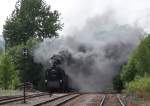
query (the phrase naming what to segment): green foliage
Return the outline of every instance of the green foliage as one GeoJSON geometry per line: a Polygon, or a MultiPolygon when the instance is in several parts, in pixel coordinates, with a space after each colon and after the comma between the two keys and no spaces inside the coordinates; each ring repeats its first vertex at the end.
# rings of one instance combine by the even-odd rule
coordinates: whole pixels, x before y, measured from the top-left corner
{"type": "Polygon", "coordinates": [[[18,72],[19,71],[15,70],[15,66],[12,60],[11,56],[6,53],[7,54],[1,54],[0,59],[0,87],[4,89],[14,89],[18,86],[19,82],[18,72]]]}
{"type": "Polygon", "coordinates": [[[33,49],[35,46],[39,41],[35,38],[35,39],[32,38],[28,40],[26,46],[22,44],[23,45],[18,45],[13,47],[8,50],[8,52],[11,56],[12,54],[13,61],[15,65],[17,71],[18,70],[19,70],[21,82],[27,81],[25,82],[31,82],[34,86],[34,88],[38,89],[39,83],[43,78],[42,73],[43,75],[43,70],[42,72],[43,68],[41,64],[39,64],[35,63],[33,57],[33,49]],[[28,51],[29,53],[27,57],[24,57],[22,54],[22,48],[24,48],[24,47],[28,48],[28,51]]]}
{"type": "Polygon", "coordinates": [[[146,74],[150,74],[150,57],[149,59],[150,55],[150,35],[147,35],[141,42],[138,47],[133,53],[129,59],[127,64],[124,66],[121,74],[121,78],[123,81],[125,86],[126,83],[128,83],[136,78],[136,76],[144,76],[146,74]]]}
{"type": "Polygon", "coordinates": [[[142,40],[141,41],[138,47],[137,48],[130,57],[127,64],[126,65],[125,64],[121,73],[121,79],[128,92],[128,93],[132,93],[142,97],[150,98],[150,76],[149,78],[150,72],[150,35],[148,35],[142,40]]]}
{"type": "Polygon", "coordinates": [[[129,59],[127,64],[123,66],[122,73],[121,74],[121,78],[124,83],[125,86],[125,83],[132,81],[135,77],[137,72],[136,65],[136,58],[134,57],[134,53],[129,59]]]}
{"type": "Polygon", "coordinates": [[[121,92],[122,88],[123,90],[123,85],[122,81],[120,77],[120,75],[117,75],[113,80],[113,86],[114,90],[119,91],[117,92],[121,92]]]}
{"type": "MultiPolygon", "coordinates": [[[[42,65],[40,64],[35,63],[33,57],[33,50],[36,46],[35,45],[37,44],[45,38],[50,38],[59,36],[58,35],[58,31],[62,29],[63,25],[60,22],[60,14],[56,10],[51,12],[51,8],[43,1],[45,0],[19,0],[16,4],[15,9],[12,13],[10,17],[6,20],[3,31],[3,35],[5,40],[5,45],[6,51],[4,52],[8,53],[2,61],[3,64],[0,66],[1,70],[2,70],[7,69],[6,73],[5,71],[5,74],[9,76],[8,74],[12,75],[14,73],[11,73],[12,72],[18,72],[14,74],[13,80],[9,80],[11,79],[11,77],[6,79],[3,82],[1,79],[1,84],[3,84],[6,82],[7,87],[3,87],[7,89],[9,85],[15,85],[18,83],[16,78],[15,75],[18,76],[19,74],[20,80],[21,82],[28,81],[34,84],[34,88],[43,88],[42,84],[44,80],[44,76],[43,69],[42,65]],[[29,51],[29,55],[25,57],[22,54],[22,49],[26,47],[29,51]],[[11,66],[7,66],[7,61],[5,60],[9,60],[9,55],[11,58],[11,63],[13,64],[8,64],[11,66]],[[10,68],[10,72],[8,71],[9,67],[10,68]],[[11,70],[15,70],[16,71],[11,71],[11,70]]],[[[1,74],[1,78],[6,76],[2,73],[3,71],[1,71],[2,75],[1,74]]]]}
{"type": "Polygon", "coordinates": [[[138,71],[138,75],[142,75],[142,76],[146,73],[150,73],[150,57],[149,59],[150,55],[150,35],[148,35],[148,36],[143,39],[145,40],[142,40],[137,50],[136,56],[137,58],[137,62],[136,67],[138,71]]]}
{"type": "Polygon", "coordinates": [[[150,92],[150,77],[148,76],[143,76],[145,77],[141,77],[137,78],[129,83],[127,85],[127,91],[130,93],[140,94],[141,96],[141,93],[148,92],[150,92]]]}
{"type": "Polygon", "coordinates": [[[30,37],[37,38],[41,40],[42,40],[45,38],[50,38],[56,36],[58,36],[58,31],[62,29],[62,24],[60,23],[59,16],[60,14],[55,10],[56,11],[51,11],[51,8],[42,0],[18,0],[18,2],[16,4],[15,9],[12,13],[11,17],[7,19],[5,24],[4,27],[3,33],[6,44],[6,47],[12,47],[16,45],[24,43],[29,40],[30,37]]]}

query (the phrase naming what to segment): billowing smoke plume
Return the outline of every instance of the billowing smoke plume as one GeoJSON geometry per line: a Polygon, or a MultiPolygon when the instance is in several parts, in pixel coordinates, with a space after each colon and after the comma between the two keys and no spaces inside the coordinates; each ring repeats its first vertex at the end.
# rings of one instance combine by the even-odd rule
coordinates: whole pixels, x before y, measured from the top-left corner
{"type": "Polygon", "coordinates": [[[142,37],[143,33],[144,34],[143,30],[138,27],[134,26],[124,25],[119,25],[115,20],[112,15],[106,14],[105,14],[101,16],[92,17],[94,18],[89,19],[83,28],[75,31],[70,34],[72,36],[67,36],[63,38],[51,39],[46,39],[41,43],[39,44],[37,49],[34,50],[35,61],[41,63],[45,65],[49,62],[50,56],[51,58],[54,54],[62,56],[64,60],[62,67],[70,78],[71,80],[70,85],[74,88],[78,89],[81,91],[100,91],[104,90],[109,89],[112,87],[112,81],[113,77],[117,74],[120,69],[121,65],[125,63],[127,60],[129,55],[137,45],[142,37]]]}

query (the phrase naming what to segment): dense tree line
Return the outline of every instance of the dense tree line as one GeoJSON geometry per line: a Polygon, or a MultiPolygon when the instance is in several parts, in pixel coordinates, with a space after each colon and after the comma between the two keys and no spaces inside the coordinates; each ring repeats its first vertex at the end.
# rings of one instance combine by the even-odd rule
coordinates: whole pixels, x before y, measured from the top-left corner
{"type": "Polygon", "coordinates": [[[127,83],[133,80],[137,77],[140,76],[149,75],[150,73],[150,35],[147,35],[141,42],[137,48],[132,54],[129,58],[128,62],[125,66],[124,64],[123,70],[121,74],[122,79],[124,83],[127,83]]]}
{"type": "Polygon", "coordinates": [[[8,17],[5,23],[3,31],[3,34],[5,42],[5,53],[2,53],[0,57],[0,87],[6,89],[14,89],[21,83],[25,81],[27,81],[33,83],[34,88],[38,89],[43,88],[41,83],[42,83],[44,75],[42,65],[40,64],[35,63],[33,57],[33,50],[39,42],[40,43],[45,38],[50,38],[58,36],[58,31],[62,29],[62,25],[60,21],[60,15],[57,10],[52,11],[50,6],[48,6],[44,0],[18,0],[15,6],[15,10],[12,13],[10,17],[8,17]],[[28,56],[24,57],[22,54],[22,50],[23,48],[27,48],[29,52],[28,56]]]}
{"type": "Polygon", "coordinates": [[[124,85],[124,87],[128,89],[128,91],[137,92],[135,93],[140,92],[150,92],[150,77],[149,79],[150,71],[150,35],[145,35],[145,37],[141,41],[139,45],[131,55],[129,58],[129,59],[126,65],[124,65],[122,71],[120,75],[121,77],[121,79],[124,85]]]}

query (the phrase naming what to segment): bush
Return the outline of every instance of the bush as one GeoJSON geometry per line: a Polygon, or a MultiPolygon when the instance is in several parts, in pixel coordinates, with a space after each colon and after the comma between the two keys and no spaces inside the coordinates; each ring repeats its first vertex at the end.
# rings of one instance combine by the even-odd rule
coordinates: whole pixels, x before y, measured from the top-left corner
{"type": "Polygon", "coordinates": [[[116,92],[121,92],[122,88],[123,90],[123,85],[122,81],[120,77],[120,75],[117,75],[113,80],[113,86],[114,90],[118,91],[116,92]]]}
{"type": "Polygon", "coordinates": [[[121,74],[121,81],[122,79],[124,86],[125,84],[126,83],[127,83],[133,80],[134,80],[135,77],[137,73],[136,64],[136,59],[133,54],[129,59],[127,64],[123,66],[123,68],[121,74]]]}
{"type": "Polygon", "coordinates": [[[130,83],[129,82],[134,80],[136,76],[138,76],[143,77],[145,73],[150,74],[150,61],[149,56],[150,58],[150,35],[147,35],[140,43],[136,50],[133,52],[129,59],[127,64],[125,65],[124,66],[121,73],[121,78],[123,82],[124,86],[126,83],[130,83]]]}
{"type": "Polygon", "coordinates": [[[132,81],[126,85],[127,91],[128,93],[132,93],[138,95],[138,96],[142,96],[142,97],[146,95],[144,94],[149,94],[150,90],[150,77],[148,76],[143,76],[145,77],[140,77],[134,78],[136,79],[132,81]]]}
{"type": "Polygon", "coordinates": [[[0,59],[0,87],[3,89],[14,89],[18,86],[19,82],[18,72],[19,71],[15,70],[15,66],[13,62],[12,63],[12,59],[11,56],[6,53],[5,54],[1,54],[0,59]]]}

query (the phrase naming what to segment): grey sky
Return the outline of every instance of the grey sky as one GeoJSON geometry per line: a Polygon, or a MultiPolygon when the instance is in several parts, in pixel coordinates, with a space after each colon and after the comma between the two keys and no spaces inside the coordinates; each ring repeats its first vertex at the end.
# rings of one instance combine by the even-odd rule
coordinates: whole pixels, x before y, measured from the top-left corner
{"type": "MultiPolygon", "coordinates": [[[[131,24],[131,25],[136,23],[144,28],[145,28],[145,30],[150,32],[150,27],[149,29],[150,21],[150,0],[45,0],[47,3],[51,5],[52,9],[58,9],[61,14],[62,22],[63,22],[65,26],[63,32],[60,33],[63,34],[68,34],[71,29],[76,28],[80,29],[84,24],[88,18],[93,17],[97,15],[100,15],[105,12],[109,10],[115,11],[113,12],[116,14],[114,14],[119,23],[124,24],[131,24]]],[[[7,16],[9,16],[14,8],[16,0],[0,0],[0,15],[1,13],[0,22],[0,35],[2,32],[2,28],[7,16]]]]}

